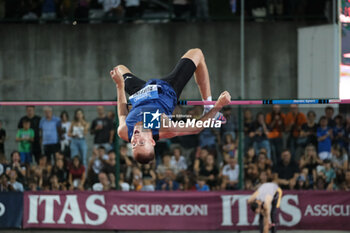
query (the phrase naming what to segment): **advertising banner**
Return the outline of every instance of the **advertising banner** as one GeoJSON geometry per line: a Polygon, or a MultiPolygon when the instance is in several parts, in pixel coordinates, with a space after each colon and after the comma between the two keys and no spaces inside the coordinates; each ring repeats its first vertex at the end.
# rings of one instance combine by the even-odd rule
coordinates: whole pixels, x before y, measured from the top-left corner
{"type": "Polygon", "coordinates": [[[22,224],[23,208],[23,193],[19,192],[0,192],[0,229],[3,228],[21,228],[22,224]]]}

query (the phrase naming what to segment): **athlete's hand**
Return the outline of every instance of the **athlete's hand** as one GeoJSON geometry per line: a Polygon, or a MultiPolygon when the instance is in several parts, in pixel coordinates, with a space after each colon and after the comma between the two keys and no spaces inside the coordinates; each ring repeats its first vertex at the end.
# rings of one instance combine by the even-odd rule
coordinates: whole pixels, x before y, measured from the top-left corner
{"type": "Polygon", "coordinates": [[[222,92],[217,101],[215,105],[215,107],[221,108],[224,107],[224,106],[229,104],[231,100],[231,96],[230,96],[229,92],[225,91],[223,92],[222,92]]]}
{"type": "Polygon", "coordinates": [[[124,79],[118,70],[117,66],[116,68],[115,66],[114,69],[110,71],[111,78],[112,78],[115,83],[118,87],[119,88],[124,88],[124,79]]]}

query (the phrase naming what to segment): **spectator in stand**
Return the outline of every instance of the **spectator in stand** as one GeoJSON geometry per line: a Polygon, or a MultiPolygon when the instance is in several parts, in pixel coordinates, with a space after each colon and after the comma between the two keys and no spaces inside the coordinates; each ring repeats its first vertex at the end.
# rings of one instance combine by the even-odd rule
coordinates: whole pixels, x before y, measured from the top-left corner
{"type": "Polygon", "coordinates": [[[86,180],[85,169],[84,165],[81,162],[79,156],[75,156],[72,161],[72,163],[69,170],[68,179],[69,189],[72,190],[84,190],[85,180],[86,180]]]}
{"type": "Polygon", "coordinates": [[[71,122],[69,120],[69,116],[67,112],[68,111],[62,111],[60,116],[61,122],[61,126],[62,134],[60,142],[61,148],[60,146],[61,150],[67,159],[71,157],[70,150],[70,143],[71,139],[68,135],[69,130],[71,126],[71,122]]]}
{"type": "Polygon", "coordinates": [[[13,151],[11,154],[11,162],[6,168],[6,174],[9,176],[10,171],[14,170],[17,174],[16,176],[17,180],[21,183],[23,183],[25,182],[26,174],[26,166],[22,164],[21,165],[20,155],[18,151],[13,151]]]}
{"type": "Polygon", "coordinates": [[[326,117],[324,116],[320,117],[319,126],[317,130],[318,146],[318,154],[320,159],[323,160],[327,159],[331,159],[331,148],[332,130],[328,125],[328,121],[326,117]]]}
{"type": "Polygon", "coordinates": [[[196,175],[198,175],[200,170],[204,165],[207,157],[209,153],[209,150],[206,148],[201,148],[199,153],[196,156],[196,160],[195,158],[193,169],[196,175]]]}
{"type": "Polygon", "coordinates": [[[296,186],[296,181],[299,175],[299,169],[296,163],[291,158],[291,152],[286,149],[282,151],[281,159],[282,159],[279,163],[275,165],[274,170],[274,179],[279,186],[283,189],[292,189],[296,186]]]}
{"type": "Polygon", "coordinates": [[[316,182],[317,174],[316,170],[318,166],[322,164],[322,160],[318,157],[316,149],[314,145],[310,144],[306,146],[305,151],[299,162],[299,166],[300,170],[304,171],[305,168],[306,170],[305,174],[305,179],[309,181],[309,185],[311,186],[316,182]]]}
{"type": "Polygon", "coordinates": [[[211,149],[214,150],[216,149],[216,146],[218,142],[219,133],[217,129],[213,128],[205,128],[200,132],[199,137],[199,145],[201,148],[206,147],[211,149]]]}
{"type": "Polygon", "coordinates": [[[58,0],[43,0],[42,6],[41,17],[42,19],[47,20],[52,20],[56,18],[56,13],[58,0]]]}
{"type": "Polygon", "coordinates": [[[332,128],[335,127],[336,124],[334,119],[333,118],[334,112],[334,108],[331,106],[327,106],[325,109],[325,115],[327,119],[328,123],[328,125],[327,123],[328,127],[332,128]]]}
{"type": "Polygon", "coordinates": [[[164,179],[160,180],[158,180],[156,190],[170,191],[174,191],[179,189],[179,185],[180,186],[178,182],[174,180],[174,175],[172,169],[167,169],[165,173],[164,179]]]}
{"type": "Polygon", "coordinates": [[[128,184],[125,180],[124,174],[122,173],[120,173],[120,175],[119,186],[121,191],[130,191],[130,187],[129,182],[128,184]]]}
{"type": "Polygon", "coordinates": [[[323,160],[324,164],[323,166],[319,166],[318,176],[320,176],[325,180],[326,184],[327,190],[333,190],[334,186],[334,181],[336,177],[336,174],[333,168],[332,169],[331,161],[328,159],[323,160]]]}
{"type": "Polygon", "coordinates": [[[40,124],[39,127],[41,131],[41,138],[44,149],[44,153],[48,158],[48,162],[51,163],[51,157],[54,157],[55,154],[60,148],[59,142],[61,130],[61,123],[59,118],[53,115],[52,108],[47,106],[45,107],[44,108],[44,113],[45,117],[44,117],[40,120],[40,124]]]}
{"type": "Polygon", "coordinates": [[[68,132],[68,136],[71,137],[71,143],[70,147],[71,153],[73,156],[80,155],[81,157],[82,163],[83,163],[85,167],[87,163],[87,144],[85,138],[85,137],[88,133],[89,128],[89,124],[85,119],[84,113],[82,109],[77,109],[76,111],[75,109],[74,119],[71,124],[71,126],[68,132]]]}
{"type": "Polygon", "coordinates": [[[224,158],[225,156],[234,157],[236,152],[236,144],[232,136],[232,134],[228,133],[227,132],[224,136],[224,140],[222,148],[224,154],[224,158]]]}
{"type": "Polygon", "coordinates": [[[195,0],[196,16],[198,19],[207,20],[209,16],[208,0],[195,0]]]}
{"type": "Polygon", "coordinates": [[[343,172],[345,172],[348,168],[348,156],[345,149],[344,149],[338,144],[334,144],[332,147],[331,152],[332,158],[331,156],[332,167],[336,170],[334,171],[340,170],[343,172]]]}
{"type": "Polygon", "coordinates": [[[341,146],[343,148],[345,148],[346,145],[345,144],[346,139],[345,138],[345,129],[344,125],[343,116],[341,115],[337,115],[334,119],[335,125],[332,129],[333,136],[332,140],[332,144],[337,144],[341,146]]]}
{"type": "Polygon", "coordinates": [[[57,159],[52,169],[51,176],[55,176],[57,177],[59,186],[63,188],[64,186],[64,191],[67,187],[68,171],[64,165],[64,161],[61,159],[57,159]]]}
{"type": "Polygon", "coordinates": [[[125,0],[125,19],[126,17],[128,22],[129,22],[136,18],[139,18],[141,15],[141,1],[139,0],[125,0]]]}
{"type": "Polygon", "coordinates": [[[18,130],[16,136],[16,141],[19,142],[18,149],[18,150],[20,154],[21,160],[23,163],[28,165],[32,163],[31,145],[34,140],[34,130],[30,128],[30,121],[24,118],[23,123],[23,128],[18,130]]]}
{"type": "Polygon", "coordinates": [[[297,190],[307,190],[308,188],[308,184],[307,184],[305,176],[302,174],[298,176],[295,188],[297,190]]]}
{"type": "Polygon", "coordinates": [[[292,155],[294,159],[299,156],[299,154],[296,156],[297,149],[299,149],[298,152],[303,150],[298,148],[303,146],[303,145],[299,143],[298,139],[300,135],[302,125],[306,123],[307,121],[306,116],[301,112],[299,112],[298,106],[297,104],[293,104],[291,105],[290,106],[290,112],[288,112],[285,118],[285,130],[289,135],[288,134],[287,145],[288,149],[290,150],[292,155]]]}
{"type": "Polygon", "coordinates": [[[103,167],[102,171],[107,174],[108,177],[111,182],[111,183],[115,184],[116,180],[115,173],[116,175],[116,155],[114,151],[112,150],[108,152],[108,159],[104,160],[103,163],[103,167]]]}
{"type": "Polygon", "coordinates": [[[170,153],[166,153],[163,155],[162,162],[162,163],[158,165],[156,170],[157,178],[160,180],[164,179],[166,170],[169,169],[173,170],[174,172],[174,169],[170,162],[171,160],[171,158],[170,153]]]}
{"type": "Polygon", "coordinates": [[[272,178],[272,169],[271,171],[272,165],[272,161],[268,159],[266,153],[265,153],[262,151],[260,151],[258,155],[257,166],[259,174],[260,173],[264,171],[266,174],[268,178],[272,178]]]}
{"type": "Polygon", "coordinates": [[[239,166],[237,163],[237,162],[236,158],[230,158],[229,161],[229,163],[223,167],[222,172],[222,177],[223,179],[221,188],[224,190],[237,190],[238,188],[239,170],[239,166]]]}
{"type": "Polygon", "coordinates": [[[14,191],[12,186],[9,184],[9,180],[8,176],[4,173],[0,175],[0,192],[7,192],[14,191]]]}
{"type": "Polygon", "coordinates": [[[34,156],[36,163],[38,163],[40,158],[42,154],[41,151],[40,132],[40,125],[41,117],[37,116],[35,113],[35,107],[33,106],[26,106],[26,116],[23,116],[20,120],[18,124],[18,129],[24,128],[23,127],[23,121],[25,120],[29,120],[30,122],[30,126],[34,131],[34,140],[31,147],[31,151],[34,156]]]}
{"type": "Polygon", "coordinates": [[[103,165],[103,161],[107,159],[108,159],[108,155],[106,159],[104,148],[102,147],[97,150],[95,149],[94,148],[93,153],[89,162],[88,168],[88,172],[87,181],[89,186],[91,186],[94,184],[98,182],[98,175],[101,171],[102,173],[103,165]]]}
{"type": "Polygon", "coordinates": [[[138,166],[134,166],[132,169],[132,177],[133,175],[132,184],[132,190],[137,191],[141,191],[142,187],[143,187],[142,178],[143,175],[139,167],[138,166]]]}
{"type": "Polygon", "coordinates": [[[49,185],[49,177],[51,173],[52,168],[51,164],[48,164],[47,159],[48,158],[44,155],[42,155],[39,160],[38,164],[31,167],[30,174],[30,176],[41,190],[43,187],[49,185]]]}
{"type": "Polygon", "coordinates": [[[226,106],[226,107],[223,108],[223,114],[226,119],[226,123],[221,125],[220,132],[220,137],[224,139],[226,134],[231,134],[232,138],[235,139],[236,137],[237,123],[235,117],[233,116],[231,108],[226,106]]]}
{"type": "Polygon", "coordinates": [[[99,3],[102,4],[106,19],[107,18],[117,18],[121,17],[122,13],[123,13],[123,9],[121,5],[121,0],[98,0],[99,3]]]}
{"type": "Polygon", "coordinates": [[[107,174],[103,172],[102,172],[98,174],[98,180],[99,182],[94,184],[92,187],[92,190],[95,191],[108,191],[112,189],[111,183],[108,178],[107,174]]]}
{"type": "Polygon", "coordinates": [[[24,190],[23,184],[17,181],[17,171],[15,170],[10,170],[9,173],[9,179],[8,184],[12,186],[13,190],[14,191],[23,192],[24,190]]]}
{"type": "Polygon", "coordinates": [[[141,191],[155,191],[155,184],[156,178],[157,178],[155,173],[153,169],[152,169],[150,164],[144,164],[146,165],[142,165],[142,173],[143,179],[142,181],[143,185],[141,191]]]}
{"type": "Polygon", "coordinates": [[[127,145],[121,145],[119,149],[120,155],[120,172],[124,174],[124,180],[129,180],[129,179],[131,176],[133,162],[133,158],[128,156],[128,150],[127,145]]]}
{"type": "Polygon", "coordinates": [[[0,121],[0,156],[3,155],[5,155],[5,148],[6,132],[4,128],[3,130],[2,124],[3,124],[1,120],[0,121]]]}
{"type": "Polygon", "coordinates": [[[260,113],[257,114],[256,119],[249,131],[249,136],[253,142],[253,146],[255,150],[256,154],[258,154],[261,148],[265,148],[267,151],[267,155],[270,160],[271,158],[271,153],[270,144],[268,139],[267,136],[269,133],[269,131],[264,119],[264,114],[260,112],[260,113]]]}
{"type": "Polygon", "coordinates": [[[210,191],[210,189],[208,185],[206,183],[206,178],[204,177],[200,177],[202,176],[198,177],[197,182],[195,186],[196,186],[196,190],[199,191],[210,191]]]}
{"type": "Polygon", "coordinates": [[[170,164],[174,171],[175,176],[180,172],[187,170],[187,163],[185,158],[181,154],[181,148],[179,147],[177,147],[173,149],[173,155],[171,158],[170,164]]]}
{"type": "Polygon", "coordinates": [[[113,126],[113,122],[106,116],[105,111],[103,106],[98,106],[97,109],[98,113],[98,117],[94,120],[93,120],[90,131],[94,136],[94,147],[97,148],[102,145],[108,152],[111,148],[112,150],[111,144],[113,143],[114,131],[113,126]]]}
{"type": "Polygon", "coordinates": [[[48,186],[44,186],[44,191],[49,191],[47,190],[56,191],[64,191],[66,190],[66,186],[62,185],[59,181],[58,177],[55,175],[51,175],[50,178],[50,182],[48,186]]]}
{"type": "Polygon", "coordinates": [[[246,109],[244,112],[244,136],[245,134],[244,141],[244,150],[247,151],[252,145],[253,147],[253,135],[249,135],[252,133],[251,130],[253,126],[254,123],[252,113],[250,109],[246,109]]]}
{"type": "Polygon", "coordinates": [[[207,155],[205,164],[200,170],[199,174],[199,178],[203,178],[205,182],[205,184],[209,185],[211,191],[212,190],[217,190],[218,188],[218,179],[219,171],[215,163],[215,160],[214,155],[210,154],[207,155]]]}
{"type": "Polygon", "coordinates": [[[302,125],[300,135],[298,141],[299,139],[299,144],[303,145],[305,149],[305,146],[311,144],[317,147],[317,124],[315,121],[316,117],[316,113],[313,111],[309,111],[307,114],[307,122],[302,125]]]}
{"type": "Polygon", "coordinates": [[[344,185],[343,189],[347,191],[350,191],[350,170],[347,170],[345,173],[345,178],[344,185]]]}
{"type": "Polygon", "coordinates": [[[277,163],[277,158],[279,154],[280,156],[283,146],[283,137],[282,139],[283,134],[282,134],[284,130],[285,114],[281,112],[281,108],[280,105],[273,105],[272,110],[272,112],[268,113],[265,120],[267,125],[270,130],[268,136],[271,148],[271,158],[274,163],[277,163]]]}

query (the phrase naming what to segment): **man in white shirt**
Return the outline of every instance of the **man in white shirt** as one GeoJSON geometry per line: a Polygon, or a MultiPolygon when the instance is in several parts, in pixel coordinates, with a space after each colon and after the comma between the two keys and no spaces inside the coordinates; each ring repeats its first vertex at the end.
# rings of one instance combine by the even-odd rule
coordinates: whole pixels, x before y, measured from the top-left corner
{"type": "Polygon", "coordinates": [[[234,190],[238,189],[239,173],[239,164],[238,166],[237,161],[234,157],[230,157],[229,162],[228,164],[223,167],[222,173],[223,177],[222,188],[228,190],[234,190]]]}
{"type": "Polygon", "coordinates": [[[181,150],[179,147],[175,148],[174,149],[173,154],[175,154],[171,157],[170,166],[174,168],[174,172],[176,176],[181,171],[187,170],[188,165],[187,167],[186,159],[181,154],[181,150]]]}

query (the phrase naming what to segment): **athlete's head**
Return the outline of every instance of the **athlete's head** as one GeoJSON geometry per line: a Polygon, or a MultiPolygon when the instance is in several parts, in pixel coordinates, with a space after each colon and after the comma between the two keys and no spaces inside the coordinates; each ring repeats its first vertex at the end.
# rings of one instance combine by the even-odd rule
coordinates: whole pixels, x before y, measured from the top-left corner
{"type": "Polygon", "coordinates": [[[250,204],[250,207],[252,211],[256,213],[260,213],[261,211],[261,202],[257,200],[256,200],[250,204]]]}
{"type": "Polygon", "coordinates": [[[136,161],[142,164],[146,164],[153,160],[155,155],[154,148],[154,147],[156,143],[153,138],[152,135],[152,131],[150,130],[143,129],[142,126],[136,126],[135,125],[133,134],[131,140],[132,149],[134,158],[136,161]]]}

